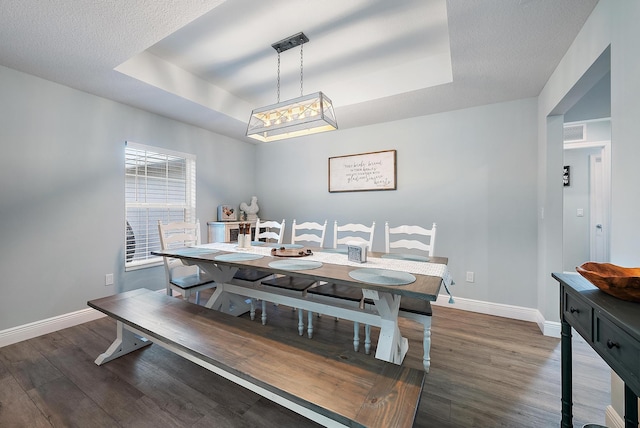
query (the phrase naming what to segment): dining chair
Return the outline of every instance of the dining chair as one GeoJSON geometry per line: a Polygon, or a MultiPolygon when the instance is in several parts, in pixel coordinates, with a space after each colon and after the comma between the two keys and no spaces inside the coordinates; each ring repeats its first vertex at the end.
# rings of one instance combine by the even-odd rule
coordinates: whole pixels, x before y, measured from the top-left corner
{"type": "MultiPolygon", "coordinates": [[[[388,222],[385,222],[385,245],[386,253],[382,257],[421,262],[428,262],[429,258],[433,256],[435,248],[437,226],[434,222],[431,229],[426,229],[420,226],[403,225],[391,228],[388,222]]],[[[430,355],[432,311],[431,303],[425,300],[403,296],[400,301],[399,311],[398,315],[404,318],[415,320],[423,325],[423,346],[424,350],[423,359],[423,366],[426,372],[429,372],[430,364],[430,355]]],[[[374,308],[374,301],[367,299],[362,299],[362,292],[352,287],[329,284],[314,288],[314,291],[320,288],[317,293],[327,297],[337,298],[345,301],[358,302],[363,308],[366,304],[374,308]]],[[[370,354],[370,326],[365,325],[365,353],[370,354]]],[[[358,337],[358,325],[354,322],[354,347],[357,352],[358,337]]]]}
{"type": "MultiPolygon", "coordinates": [[[[324,248],[324,245],[327,220],[322,224],[315,222],[305,222],[298,224],[295,218],[292,223],[291,242],[292,245],[302,245],[310,243],[312,247],[324,248]]],[[[264,286],[277,288],[290,291],[299,294],[304,295],[308,289],[317,282],[313,280],[283,275],[261,282],[264,286]]],[[[303,309],[295,308],[298,312],[299,319],[298,330],[301,336],[304,332],[303,309]]],[[[311,339],[313,333],[312,320],[312,312],[308,312],[308,335],[311,339]]]]}
{"type": "MultiPolygon", "coordinates": [[[[282,243],[285,227],[285,218],[280,224],[276,221],[262,221],[257,217],[254,236],[254,241],[264,240],[268,243],[282,243]]],[[[240,268],[236,273],[231,281],[234,284],[252,287],[258,285],[264,280],[275,277],[272,273],[257,270],[240,268]]],[[[261,310],[262,308],[261,318],[262,324],[265,325],[267,321],[266,301],[261,301],[261,310]]],[[[251,298],[250,307],[250,317],[253,321],[255,318],[256,305],[257,301],[251,298]]]]}
{"type": "Polygon", "coordinates": [[[338,225],[338,221],[334,221],[333,249],[337,249],[339,245],[341,246],[345,246],[350,242],[366,243],[368,246],[368,252],[372,251],[373,238],[375,227],[375,220],[370,227],[363,224],[358,224],[350,223],[343,225],[338,225]]]}
{"type": "MultiPolygon", "coordinates": [[[[196,304],[199,304],[199,292],[204,289],[212,288],[216,286],[215,282],[196,266],[189,266],[184,264],[180,259],[164,257],[164,264],[167,281],[166,290],[168,295],[172,295],[174,291],[180,293],[184,300],[189,300],[192,293],[195,293],[195,298],[196,304]]],[[[195,223],[179,222],[175,222],[164,224],[158,219],[158,230],[160,239],[161,249],[166,250],[201,244],[200,224],[197,219],[195,223]]]]}
{"type": "Polygon", "coordinates": [[[305,222],[298,224],[294,218],[292,226],[291,244],[299,244],[300,242],[312,244],[310,245],[319,248],[323,248],[324,245],[327,223],[326,219],[322,225],[316,222],[305,222]]]}
{"type": "Polygon", "coordinates": [[[431,229],[426,229],[420,226],[414,225],[403,225],[391,228],[388,222],[385,222],[385,250],[387,254],[392,254],[392,249],[418,250],[424,252],[428,258],[433,254],[433,248],[435,247],[436,223],[433,223],[431,229]],[[399,239],[391,240],[394,236],[399,236],[399,239]]]}
{"type": "MultiPolygon", "coordinates": [[[[350,223],[343,225],[338,225],[338,221],[334,221],[334,231],[333,249],[345,249],[347,244],[351,242],[367,243],[368,251],[372,251],[375,226],[375,220],[370,227],[363,224],[350,223]]],[[[361,290],[352,287],[331,283],[323,283],[311,288],[306,292],[314,295],[345,300],[355,303],[364,308],[364,298],[361,290]]],[[[354,321],[354,338],[353,342],[355,351],[358,351],[360,342],[359,337],[360,324],[354,321]]],[[[370,326],[365,324],[365,353],[370,354],[370,326]]],[[[312,316],[309,316],[309,324],[312,323],[312,316]]],[[[312,330],[312,326],[307,327],[312,330]]]]}
{"type": "Polygon", "coordinates": [[[283,219],[281,223],[274,221],[262,221],[258,217],[256,220],[255,233],[254,240],[257,241],[264,239],[267,243],[268,242],[282,243],[283,238],[285,229],[285,220],[283,219]]]}

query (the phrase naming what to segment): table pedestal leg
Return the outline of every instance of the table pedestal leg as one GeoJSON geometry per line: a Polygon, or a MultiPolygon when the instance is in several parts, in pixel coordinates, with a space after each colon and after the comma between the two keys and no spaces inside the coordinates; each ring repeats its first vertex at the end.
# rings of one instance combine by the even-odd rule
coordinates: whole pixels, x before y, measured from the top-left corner
{"type": "Polygon", "coordinates": [[[400,300],[400,296],[374,290],[363,289],[363,293],[364,297],[373,300],[377,311],[381,318],[380,334],[376,351],[376,358],[395,363],[396,364],[401,364],[408,350],[408,340],[401,335],[398,325],[398,316],[400,300]]]}
{"type": "Polygon", "coordinates": [[[228,266],[218,265],[214,263],[201,262],[196,264],[211,277],[217,284],[216,289],[205,305],[208,308],[220,311],[229,314],[237,316],[241,315],[247,312],[251,311],[251,305],[249,300],[244,297],[229,293],[225,289],[225,283],[230,282],[239,268],[228,266]]]}
{"type": "Polygon", "coordinates": [[[105,352],[99,355],[94,364],[100,365],[124,355],[152,344],[151,341],[136,334],[128,330],[121,321],[117,321],[117,336],[115,340],[105,352]]]}

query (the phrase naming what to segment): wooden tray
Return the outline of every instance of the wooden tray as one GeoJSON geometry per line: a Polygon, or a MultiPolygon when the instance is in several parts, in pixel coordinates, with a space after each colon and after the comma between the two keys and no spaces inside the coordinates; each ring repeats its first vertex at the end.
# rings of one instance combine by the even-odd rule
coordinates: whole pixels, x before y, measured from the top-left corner
{"type": "Polygon", "coordinates": [[[576,268],[577,272],[579,273],[602,291],[623,300],[635,302],[640,302],[640,268],[627,268],[608,263],[587,262],[576,268]]]}
{"type": "Polygon", "coordinates": [[[281,257],[303,257],[308,256],[313,254],[311,250],[309,249],[298,248],[294,249],[286,249],[284,246],[279,248],[274,248],[270,251],[272,256],[281,257]]]}

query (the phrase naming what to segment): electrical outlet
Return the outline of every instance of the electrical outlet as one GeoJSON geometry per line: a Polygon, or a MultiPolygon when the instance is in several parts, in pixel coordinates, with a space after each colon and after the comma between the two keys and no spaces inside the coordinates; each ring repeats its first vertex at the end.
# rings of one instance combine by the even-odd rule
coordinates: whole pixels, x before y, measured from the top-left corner
{"type": "Polygon", "coordinates": [[[466,282],[469,282],[473,283],[474,281],[474,272],[466,272],[466,282]]]}
{"type": "Polygon", "coordinates": [[[105,286],[113,285],[114,283],[114,277],[112,273],[105,275],[105,286]]]}

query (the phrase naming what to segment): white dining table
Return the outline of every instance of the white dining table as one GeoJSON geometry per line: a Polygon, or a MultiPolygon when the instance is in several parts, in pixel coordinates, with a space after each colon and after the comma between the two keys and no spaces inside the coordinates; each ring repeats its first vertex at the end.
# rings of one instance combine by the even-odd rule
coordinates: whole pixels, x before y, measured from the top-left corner
{"type": "MultiPolygon", "coordinates": [[[[375,358],[401,365],[408,348],[408,340],[401,335],[398,325],[398,312],[402,296],[434,301],[438,298],[442,284],[448,289],[452,282],[447,267],[447,257],[431,257],[428,262],[385,258],[382,254],[370,253],[365,264],[349,261],[346,254],[332,249],[311,249],[313,254],[302,257],[277,257],[272,254],[273,245],[258,243],[247,248],[239,248],[236,243],[214,243],[197,246],[153,252],[157,255],[182,259],[185,264],[198,266],[218,283],[215,291],[205,306],[238,316],[250,310],[250,299],[258,299],[362,323],[380,328],[375,358]],[[240,285],[231,281],[239,268],[260,270],[271,273],[299,277],[360,288],[365,298],[374,302],[373,308],[357,306],[351,303],[309,294],[301,294],[271,287],[240,285]]],[[[278,247],[291,248],[279,243],[278,247]]]]}

